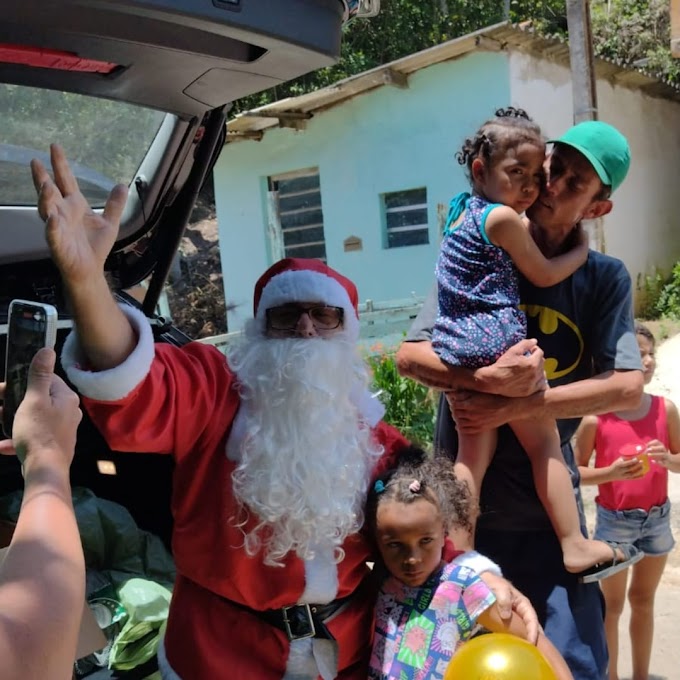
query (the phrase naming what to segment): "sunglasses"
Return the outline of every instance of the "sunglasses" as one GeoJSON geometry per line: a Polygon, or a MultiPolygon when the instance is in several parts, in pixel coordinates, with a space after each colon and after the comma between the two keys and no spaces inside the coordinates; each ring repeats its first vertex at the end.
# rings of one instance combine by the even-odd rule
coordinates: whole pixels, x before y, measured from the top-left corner
{"type": "Polygon", "coordinates": [[[317,330],[332,330],[341,326],[344,319],[344,308],[333,306],[318,306],[284,305],[266,309],[266,317],[267,327],[272,330],[280,330],[284,331],[296,329],[303,314],[307,314],[312,323],[317,330]]]}

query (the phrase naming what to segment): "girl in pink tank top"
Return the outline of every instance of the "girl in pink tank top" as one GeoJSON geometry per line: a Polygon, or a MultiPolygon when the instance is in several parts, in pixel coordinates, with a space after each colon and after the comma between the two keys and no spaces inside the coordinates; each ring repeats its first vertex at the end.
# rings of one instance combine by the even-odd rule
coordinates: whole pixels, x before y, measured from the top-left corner
{"type": "MultiPolygon", "coordinates": [[[[654,597],[670,552],[675,544],[670,525],[670,502],[668,498],[668,472],[680,472],[680,417],[674,403],[667,398],[651,395],[645,392],[639,407],[633,410],[585,417],[577,431],[575,449],[582,485],[599,485],[596,500],[597,519],[594,537],[601,540],[632,543],[646,555],[633,566],[602,581],[601,586],[606,602],[605,627],[610,656],[609,680],[617,680],[618,627],[628,589],[628,572],[632,570],[629,588],[636,593],[631,603],[630,631],[632,655],[633,677],[648,678],[653,638],[653,613],[654,597]],[[594,451],[595,467],[588,467],[594,451]]],[[[635,328],[642,361],[645,385],[651,381],[656,366],[654,336],[646,326],[639,324],[635,328]]]]}

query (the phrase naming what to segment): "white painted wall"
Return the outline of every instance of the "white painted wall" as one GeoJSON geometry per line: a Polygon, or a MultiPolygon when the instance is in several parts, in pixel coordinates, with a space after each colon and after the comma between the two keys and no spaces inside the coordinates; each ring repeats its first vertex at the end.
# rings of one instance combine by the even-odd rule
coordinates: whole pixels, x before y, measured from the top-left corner
{"type": "MultiPolygon", "coordinates": [[[[599,119],[615,125],[628,138],[631,148],[631,169],[626,180],[614,196],[614,209],[604,222],[604,251],[623,260],[632,276],[634,288],[643,286],[645,275],[653,275],[655,266],[667,272],[680,257],[680,186],[680,104],[648,96],[639,91],[611,84],[600,77],[597,82],[599,119]]],[[[572,124],[572,92],[569,69],[558,64],[513,51],[510,55],[511,93],[513,103],[522,107],[540,123],[548,136],[557,136],[572,124]]]]}
{"type": "Polygon", "coordinates": [[[266,177],[312,167],[319,168],[328,264],[356,282],[361,301],[385,302],[426,295],[433,283],[440,238],[437,205],[447,205],[453,195],[469,186],[454,156],[465,138],[499,107],[509,104],[508,60],[505,54],[476,52],[462,58],[418,71],[409,78],[409,88],[382,87],[323,112],[316,113],[303,132],[277,128],[266,132],[262,141],[244,141],[226,145],[215,167],[215,189],[226,300],[240,305],[228,315],[229,331],[238,330],[252,314],[251,303],[254,282],[271,262],[266,241],[266,177]],[[387,249],[383,245],[382,193],[427,187],[429,244],[387,249]],[[344,252],[343,240],[354,235],[364,240],[362,251],[344,252]]]}

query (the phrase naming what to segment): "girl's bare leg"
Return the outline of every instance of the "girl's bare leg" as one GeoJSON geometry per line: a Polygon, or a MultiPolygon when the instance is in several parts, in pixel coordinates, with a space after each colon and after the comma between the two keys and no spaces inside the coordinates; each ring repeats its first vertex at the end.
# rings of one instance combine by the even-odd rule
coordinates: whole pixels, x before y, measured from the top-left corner
{"type": "Polygon", "coordinates": [[[620,618],[624,608],[629,568],[602,581],[601,587],[605,601],[605,620],[604,624],[609,654],[609,669],[608,680],[619,680],[618,672],[619,630],[620,618]]]}
{"type": "MultiPolygon", "coordinates": [[[[583,571],[597,564],[611,562],[613,555],[612,548],[606,542],[587,539],[582,534],[579,514],[570,475],[561,451],[559,434],[554,420],[541,421],[528,420],[509,423],[531,461],[535,486],[539,497],[549,517],[562,548],[564,565],[567,570],[574,573],[583,571]]],[[[618,550],[617,559],[624,560],[624,555],[618,550]]]]}
{"type": "Polygon", "coordinates": [[[458,479],[466,482],[470,491],[472,506],[470,514],[471,526],[470,531],[461,527],[451,527],[451,538],[456,548],[460,550],[471,550],[474,546],[474,536],[482,481],[489,465],[495,449],[497,440],[497,430],[491,430],[475,435],[459,434],[459,446],[454,471],[458,479]]]}
{"type": "Polygon", "coordinates": [[[631,609],[631,614],[629,630],[631,640],[632,656],[632,680],[648,680],[654,632],[654,606],[655,594],[666,564],[667,556],[646,556],[632,567],[632,576],[628,596],[631,609]]]}

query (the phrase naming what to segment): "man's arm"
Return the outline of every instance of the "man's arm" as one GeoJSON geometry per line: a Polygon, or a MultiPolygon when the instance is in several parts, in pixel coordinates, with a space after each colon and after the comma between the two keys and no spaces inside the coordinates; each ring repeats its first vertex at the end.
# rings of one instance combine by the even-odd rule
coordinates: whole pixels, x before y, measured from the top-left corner
{"type": "Polygon", "coordinates": [[[9,454],[16,452],[22,462],[24,481],[24,494],[17,523],[9,549],[0,569],[0,654],[3,679],[39,680],[71,677],[85,593],[85,563],[71,498],[69,467],[74,454],[77,427],[81,417],[78,397],[53,372],[55,356],[51,350],[41,350],[32,361],[26,395],[16,414],[13,430],[14,439],[0,442],[0,453],[9,454]]]}
{"type": "Polygon", "coordinates": [[[400,375],[411,378],[430,387],[444,391],[463,389],[509,396],[524,396],[545,388],[545,378],[543,370],[543,355],[535,340],[524,340],[512,347],[492,365],[474,370],[445,364],[433,350],[430,340],[437,313],[437,289],[435,285],[431,290],[409,331],[406,338],[397,351],[396,360],[400,375]]]}
{"type": "Polygon", "coordinates": [[[451,393],[448,397],[459,432],[477,433],[517,420],[577,418],[592,414],[596,415],[612,411],[632,409],[639,404],[643,388],[643,378],[640,370],[611,370],[587,379],[556,387],[524,397],[511,399],[506,397],[465,391],[451,393]]]}
{"type": "Polygon", "coordinates": [[[104,273],[104,263],[117,237],[120,219],[126,202],[127,190],[122,184],[113,188],[101,215],[92,210],[80,191],[61,146],[51,145],[51,162],[55,180],[51,179],[45,167],[37,160],[32,161],[31,166],[34,184],[38,193],[38,211],[46,223],[46,237],[53,258],[61,274],[66,291],[72,305],[80,345],[91,369],[98,371],[114,368],[123,362],[134,350],[136,343],[135,332],[111,294],[104,273]]]}

